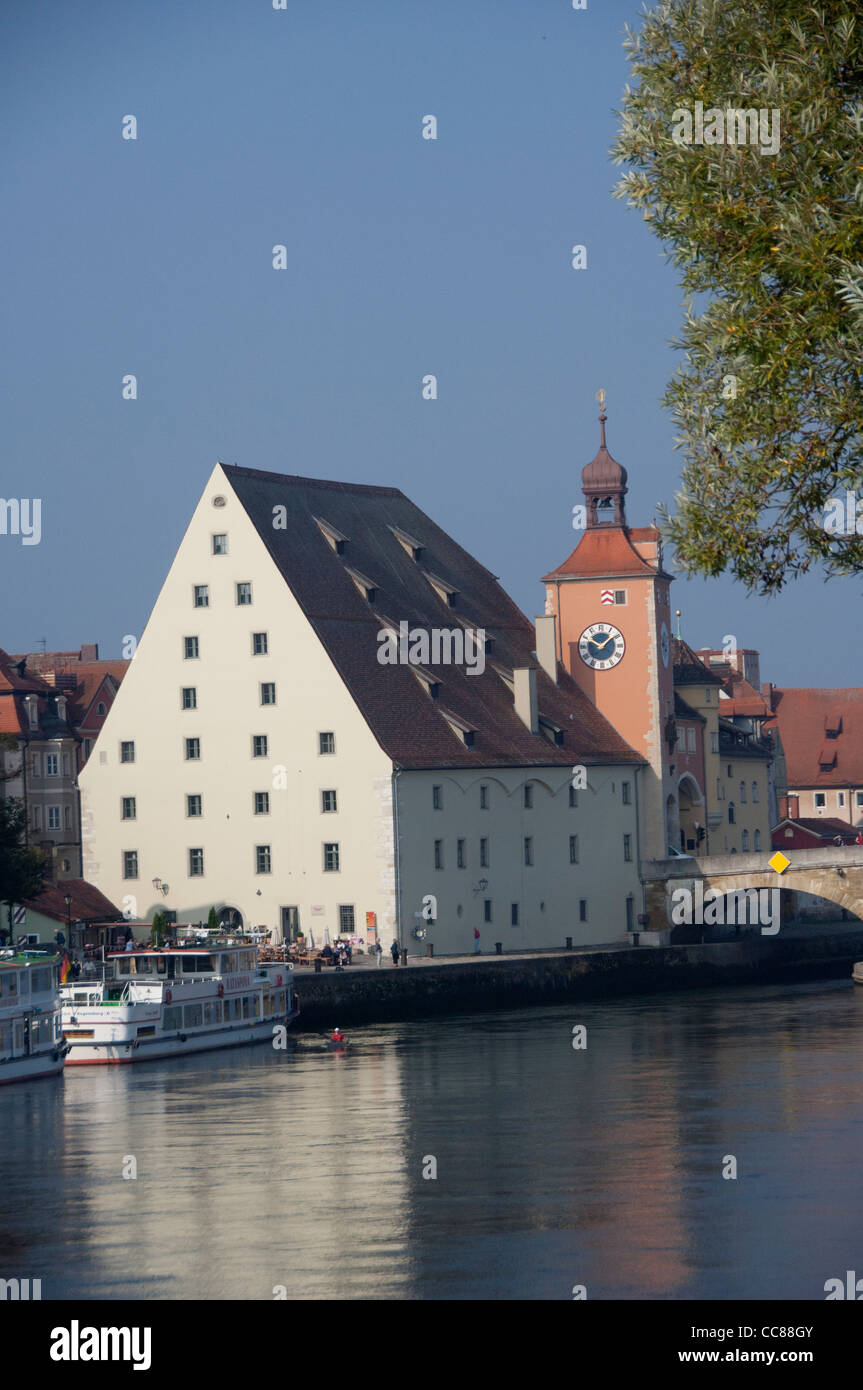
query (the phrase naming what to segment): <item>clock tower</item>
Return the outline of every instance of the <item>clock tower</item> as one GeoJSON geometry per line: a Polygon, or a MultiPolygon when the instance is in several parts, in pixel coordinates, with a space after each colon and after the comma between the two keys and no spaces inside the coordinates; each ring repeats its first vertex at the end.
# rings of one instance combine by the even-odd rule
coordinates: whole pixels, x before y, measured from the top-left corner
{"type": "Polygon", "coordinates": [[[571,556],[545,577],[547,614],[554,614],[558,657],[597,708],[650,766],[640,773],[639,821],[641,858],[667,858],[668,846],[679,844],[679,811],[676,791],[673,669],[671,652],[670,575],[663,570],[661,534],[655,526],[632,528],[626,522],[627,471],[607,452],[605,392],[599,392],[601,443],[595,458],[582,471],[583,504],[573,508],[573,527],[583,532],[571,556]]]}

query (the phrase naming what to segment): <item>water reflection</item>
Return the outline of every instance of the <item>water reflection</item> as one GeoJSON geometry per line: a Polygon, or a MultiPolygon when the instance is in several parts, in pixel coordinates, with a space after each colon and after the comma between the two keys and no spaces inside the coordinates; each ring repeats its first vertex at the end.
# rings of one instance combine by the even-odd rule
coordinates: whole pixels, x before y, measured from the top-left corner
{"type": "Polygon", "coordinates": [[[854,1216],[861,1177],[859,1060],[863,994],[846,983],[701,992],[356,1029],[348,1055],[330,1054],[304,1034],[288,1053],[262,1046],[143,1066],[75,1069],[63,1081],[26,1083],[0,1090],[0,1276],[42,1278],[45,1298],[270,1298],[280,1284],[291,1298],[568,1298],[573,1284],[586,1284],[589,1298],[823,1298],[823,1283],[861,1261],[854,1216]],[[586,1051],[570,1046],[575,1022],[588,1027],[586,1051]],[[736,1157],[737,1181],[722,1179],[723,1158],[736,1157]],[[130,1157],[137,1161],[137,1180],[121,1177],[130,1157]],[[430,1157],[436,1159],[437,1179],[422,1178],[430,1157]]]}

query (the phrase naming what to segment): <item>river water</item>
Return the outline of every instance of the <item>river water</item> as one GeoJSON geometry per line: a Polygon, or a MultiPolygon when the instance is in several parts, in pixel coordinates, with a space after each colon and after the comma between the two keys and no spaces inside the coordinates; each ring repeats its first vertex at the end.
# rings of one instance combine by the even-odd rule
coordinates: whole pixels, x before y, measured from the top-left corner
{"type": "Polygon", "coordinates": [[[267,1045],[132,1067],[67,1069],[65,1078],[12,1085],[0,1089],[0,1277],[42,1278],[42,1299],[271,1299],[282,1292],[294,1299],[570,1299],[577,1284],[593,1299],[824,1299],[824,1281],[863,1268],[860,1197],[863,1186],[863,991],[843,981],[687,993],[355,1028],[347,1056],[322,1051],[314,1035],[298,1033],[295,1048],[282,1053],[267,1045]],[[586,1048],[573,1049],[573,1026],[586,1026],[586,1048]]]}

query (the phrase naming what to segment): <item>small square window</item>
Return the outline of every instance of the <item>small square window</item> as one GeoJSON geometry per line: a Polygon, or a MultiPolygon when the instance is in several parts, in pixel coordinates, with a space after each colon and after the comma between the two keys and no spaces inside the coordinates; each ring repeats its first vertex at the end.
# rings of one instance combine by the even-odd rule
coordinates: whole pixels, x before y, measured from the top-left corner
{"type": "Polygon", "coordinates": [[[123,854],[123,879],[138,879],[138,856],[137,851],[125,851],[123,854]]]}
{"type": "Polygon", "coordinates": [[[268,845],[259,845],[255,847],[256,865],[256,873],[261,874],[269,874],[271,871],[271,847],[268,845]]]}
{"type": "Polygon", "coordinates": [[[623,839],[623,856],[625,861],[631,862],[632,858],[632,838],[631,834],[624,834],[623,839]]]}
{"type": "Polygon", "coordinates": [[[434,867],[437,871],[443,869],[443,841],[439,839],[434,841],[434,867]]]}
{"type": "Polygon", "coordinates": [[[200,739],[196,737],[185,739],[185,754],[186,760],[196,760],[200,759],[200,739]]]}
{"type": "Polygon", "coordinates": [[[324,790],[321,792],[322,806],[322,812],[327,813],[336,812],[338,808],[337,805],[337,794],[336,790],[324,790]]]}
{"type": "Polygon", "coordinates": [[[196,688],[192,687],[182,688],[181,695],[181,707],[183,710],[196,709],[197,705],[196,688]]]}
{"type": "Polygon", "coordinates": [[[198,817],[202,815],[202,798],[200,794],[187,795],[187,817],[198,817]]]}
{"type": "Polygon", "coordinates": [[[47,828],[51,830],[60,830],[60,810],[59,806],[49,806],[47,809],[47,828]]]}
{"type": "Polygon", "coordinates": [[[569,862],[576,865],[579,861],[578,835],[571,835],[569,838],[569,862]]]}
{"type": "Polygon", "coordinates": [[[264,655],[268,654],[268,635],[266,632],[252,633],[252,655],[264,655]]]}
{"type": "Polygon", "coordinates": [[[339,913],[339,932],[340,936],[352,936],[355,932],[355,913],[353,905],[340,905],[338,909],[339,913]]]}
{"type": "Polygon", "coordinates": [[[511,903],[511,926],[519,926],[519,903],[511,903]]]}
{"type": "Polygon", "coordinates": [[[252,587],[250,582],[238,582],[236,586],[236,601],[238,606],[249,606],[252,602],[252,587]]]}
{"type": "Polygon", "coordinates": [[[274,682],[267,682],[260,685],[260,701],[262,706],[269,705],[275,705],[276,701],[276,687],[274,682]]]}
{"type": "Polygon", "coordinates": [[[489,787],[485,784],[480,784],[480,809],[489,809],[489,787]]]}
{"type": "Polygon", "coordinates": [[[209,594],[207,585],[196,585],[194,588],[194,606],[197,608],[204,608],[209,606],[209,594]]]}
{"type": "Polygon", "coordinates": [[[525,808],[533,808],[533,787],[528,784],[523,788],[523,804],[525,808]]]}
{"type": "Polygon", "coordinates": [[[223,533],[212,535],[212,551],[213,555],[220,556],[227,555],[228,551],[227,535],[223,533]]]}
{"type": "Polygon", "coordinates": [[[265,735],[257,735],[252,738],[253,749],[252,747],[253,757],[264,757],[268,756],[268,737],[265,735]]]}
{"type": "Polygon", "coordinates": [[[334,872],[339,871],[340,865],[340,855],[338,843],[325,843],[323,847],[324,851],[324,872],[334,872]]]}
{"type": "Polygon", "coordinates": [[[532,837],[525,837],[523,842],[524,854],[524,862],[525,866],[533,866],[533,842],[532,837]]]}
{"type": "Polygon", "coordinates": [[[588,920],[587,911],[587,900],[581,899],[579,902],[579,922],[585,922],[588,920]]]}
{"type": "Polygon", "coordinates": [[[50,753],[45,755],[45,771],[47,776],[59,776],[59,755],[50,753]]]}
{"type": "Polygon", "coordinates": [[[488,838],[484,837],[480,839],[480,867],[485,868],[489,867],[489,859],[488,838]]]}
{"type": "Polygon", "coordinates": [[[269,792],[254,792],[254,815],[261,815],[269,814],[270,809],[269,796],[269,792]]]}
{"type": "Polygon", "coordinates": [[[204,855],[203,848],[193,848],[189,850],[189,876],[203,876],[204,872],[204,855]]]}
{"type": "Polygon", "coordinates": [[[622,804],[627,805],[631,804],[631,784],[627,781],[621,782],[622,804]]]}
{"type": "Polygon", "coordinates": [[[333,732],[321,732],[319,735],[319,751],[321,755],[330,754],[335,754],[335,737],[333,732]]]}
{"type": "Polygon", "coordinates": [[[463,870],[466,866],[465,841],[464,839],[457,839],[457,867],[463,870]]]}
{"type": "Polygon", "coordinates": [[[855,794],[855,803],[857,807],[863,807],[863,792],[857,791],[855,794]]]}
{"type": "Polygon", "coordinates": [[[442,794],[442,787],[439,785],[433,785],[432,790],[433,810],[439,810],[443,809],[442,794]]]}
{"type": "Polygon", "coordinates": [[[485,923],[492,923],[492,900],[488,899],[484,899],[484,910],[483,919],[485,923]]]}
{"type": "Polygon", "coordinates": [[[199,657],[199,640],[197,636],[188,636],[184,638],[184,659],[195,659],[199,657]]]}
{"type": "Polygon", "coordinates": [[[123,797],[122,802],[121,818],[124,820],[131,820],[136,819],[136,797],[123,797]]]}
{"type": "Polygon", "coordinates": [[[614,604],[618,606],[627,604],[627,590],[614,590],[614,604]]]}
{"type": "Polygon", "coordinates": [[[120,763],[135,763],[135,746],[134,741],[123,741],[120,746],[120,763]]]}
{"type": "Polygon", "coordinates": [[[826,798],[825,793],[816,792],[814,795],[814,803],[815,807],[822,808],[826,805],[826,798]]]}

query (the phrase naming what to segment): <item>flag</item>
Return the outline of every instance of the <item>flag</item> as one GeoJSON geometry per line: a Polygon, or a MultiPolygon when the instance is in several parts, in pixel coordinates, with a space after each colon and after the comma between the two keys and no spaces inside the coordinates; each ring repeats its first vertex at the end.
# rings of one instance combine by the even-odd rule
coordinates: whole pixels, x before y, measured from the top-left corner
{"type": "Polygon", "coordinates": [[[60,984],[62,985],[66,983],[70,975],[71,967],[68,954],[64,954],[64,956],[60,972],[60,984]]]}

